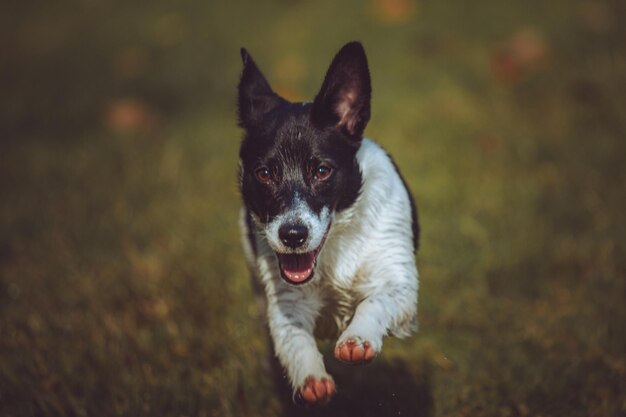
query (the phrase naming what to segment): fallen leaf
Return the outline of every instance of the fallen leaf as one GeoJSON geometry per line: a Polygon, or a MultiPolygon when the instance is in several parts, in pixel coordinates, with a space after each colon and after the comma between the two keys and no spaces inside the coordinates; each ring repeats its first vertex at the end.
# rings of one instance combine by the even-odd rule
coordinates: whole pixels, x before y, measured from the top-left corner
{"type": "Polygon", "coordinates": [[[402,23],[410,20],[415,14],[417,7],[417,0],[372,0],[372,8],[374,17],[381,23],[402,23]]]}
{"type": "Polygon", "coordinates": [[[121,98],[110,102],[106,109],[104,117],[105,123],[110,129],[121,133],[141,132],[145,133],[154,131],[158,124],[158,119],[155,113],[146,104],[139,100],[134,98],[121,98]]]}
{"type": "Polygon", "coordinates": [[[548,46],[542,35],[532,29],[525,28],[515,33],[496,49],[492,57],[491,68],[495,78],[502,82],[509,83],[516,83],[529,74],[538,70],[545,66],[548,55],[548,46]]]}

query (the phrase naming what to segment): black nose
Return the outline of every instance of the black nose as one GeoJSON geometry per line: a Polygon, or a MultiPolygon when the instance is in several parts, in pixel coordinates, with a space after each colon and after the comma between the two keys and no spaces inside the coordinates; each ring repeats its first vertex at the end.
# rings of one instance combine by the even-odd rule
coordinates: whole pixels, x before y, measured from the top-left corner
{"type": "Polygon", "coordinates": [[[294,249],[299,247],[303,245],[306,240],[308,236],[308,230],[306,226],[298,224],[283,224],[279,229],[279,237],[282,242],[287,246],[294,249]]]}

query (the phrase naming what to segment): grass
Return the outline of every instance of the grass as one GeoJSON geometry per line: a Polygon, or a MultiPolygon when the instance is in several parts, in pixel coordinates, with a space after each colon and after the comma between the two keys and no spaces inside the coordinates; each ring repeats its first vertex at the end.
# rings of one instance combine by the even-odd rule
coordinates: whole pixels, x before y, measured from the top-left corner
{"type": "Polygon", "coordinates": [[[240,68],[238,48],[246,45],[277,90],[291,98],[307,99],[314,95],[333,53],[347,40],[362,39],[369,54],[374,89],[373,118],[366,132],[392,153],[418,199],[423,235],[418,261],[421,274],[419,314],[420,332],[409,340],[386,339],[382,355],[368,368],[346,368],[330,360],[329,342],[321,342],[341,391],[324,412],[298,411],[299,415],[352,416],[617,416],[626,414],[625,253],[624,248],[626,99],[625,8],[617,2],[484,2],[480,3],[276,1],[265,4],[187,2],[87,2],[83,1],[14,3],[0,18],[0,40],[7,57],[0,65],[0,318],[0,414],[10,416],[51,415],[128,415],[267,416],[293,413],[274,392],[266,361],[268,347],[240,249],[237,225],[239,198],[236,185],[237,150],[241,133],[235,124],[235,89],[240,68]]]}

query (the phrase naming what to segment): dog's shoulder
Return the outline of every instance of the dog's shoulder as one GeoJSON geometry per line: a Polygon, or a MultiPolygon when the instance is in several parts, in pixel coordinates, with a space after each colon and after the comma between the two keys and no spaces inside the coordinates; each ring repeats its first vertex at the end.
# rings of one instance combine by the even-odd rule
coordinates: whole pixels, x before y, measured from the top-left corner
{"type": "MultiPolygon", "coordinates": [[[[375,204],[382,204],[395,201],[408,202],[410,207],[410,219],[414,251],[417,251],[419,243],[419,224],[417,206],[412,192],[391,155],[375,142],[367,138],[363,141],[357,154],[357,158],[363,177],[362,194],[368,205],[375,204]]],[[[406,213],[406,209],[400,211],[406,213]]]]}
{"type": "Polygon", "coordinates": [[[406,186],[401,176],[397,166],[388,152],[377,143],[370,139],[365,138],[363,141],[356,156],[363,177],[362,192],[377,191],[389,196],[394,196],[398,194],[404,195],[406,186]]]}
{"type": "Polygon", "coordinates": [[[388,172],[394,169],[392,163],[388,154],[379,144],[372,140],[367,138],[364,138],[360,146],[356,156],[360,167],[363,173],[372,173],[375,171],[379,172],[382,170],[388,172]]]}

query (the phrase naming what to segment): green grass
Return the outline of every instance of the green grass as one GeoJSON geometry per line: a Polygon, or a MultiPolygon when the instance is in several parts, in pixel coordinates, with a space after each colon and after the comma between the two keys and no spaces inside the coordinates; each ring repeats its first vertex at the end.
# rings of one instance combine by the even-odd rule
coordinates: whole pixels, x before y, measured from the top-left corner
{"type": "Polygon", "coordinates": [[[236,174],[240,133],[235,121],[235,90],[240,67],[238,48],[245,45],[276,88],[295,99],[313,97],[332,56],[346,40],[362,39],[369,56],[374,88],[373,117],[366,133],[392,153],[417,197],[423,233],[418,262],[421,274],[418,334],[409,340],[386,339],[382,355],[370,367],[345,367],[332,361],[328,342],[322,342],[340,393],[324,412],[299,411],[298,415],[359,416],[617,416],[626,414],[626,252],[624,248],[626,200],[626,66],[624,6],[614,2],[418,2],[407,20],[383,21],[371,2],[276,1],[265,4],[191,2],[91,2],[67,1],[16,3],[0,16],[0,86],[4,94],[0,106],[0,415],[279,416],[283,405],[273,388],[266,362],[268,348],[240,248],[237,221],[239,207],[236,174]],[[539,48],[541,55],[506,66],[497,59],[525,48],[539,48]]]}

